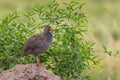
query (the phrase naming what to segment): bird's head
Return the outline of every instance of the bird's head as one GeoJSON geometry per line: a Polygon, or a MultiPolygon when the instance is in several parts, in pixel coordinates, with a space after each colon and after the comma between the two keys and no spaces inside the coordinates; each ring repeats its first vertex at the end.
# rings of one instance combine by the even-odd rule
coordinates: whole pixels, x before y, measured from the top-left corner
{"type": "Polygon", "coordinates": [[[44,30],[47,31],[51,31],[53,29],[49,26],[46,26],[44,30]]]}

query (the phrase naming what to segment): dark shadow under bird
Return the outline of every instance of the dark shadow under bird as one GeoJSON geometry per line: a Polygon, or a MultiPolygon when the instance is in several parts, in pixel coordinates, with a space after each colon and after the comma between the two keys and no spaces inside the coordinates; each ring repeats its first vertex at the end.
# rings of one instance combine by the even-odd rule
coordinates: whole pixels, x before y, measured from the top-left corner
{"type": "Polygon", "coordinates": [[[35,56],[36,64],[38,66],[42,66],[42,64],[40,62],[38,57],[40,53],[41,54],[44,53],[49,47],[52,41],[53,36],[51,30],[53,29],[49,26],[46,26],[44,29],[43,33],[39,34],[36,34],[31,37],[25,42],[24,47],[24,51],[23,56],[28,56],[26,55],[31,54],[35,56]]]}

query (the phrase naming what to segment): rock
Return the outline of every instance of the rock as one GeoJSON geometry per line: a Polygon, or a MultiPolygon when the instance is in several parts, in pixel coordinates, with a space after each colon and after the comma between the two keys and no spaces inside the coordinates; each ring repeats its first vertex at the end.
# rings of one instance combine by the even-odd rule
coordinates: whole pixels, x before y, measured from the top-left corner
{"type": "Polygon", "coordinates": [[[59,77],[55,75],[50,71],[43,67],[37,67],[36,64],[27,64],[25,65],[19,64],[17,65],[13,68],[9,70],[7,70],[1,73],[0,76],[0,80],[61,80],[60,77],[59,77]]]}

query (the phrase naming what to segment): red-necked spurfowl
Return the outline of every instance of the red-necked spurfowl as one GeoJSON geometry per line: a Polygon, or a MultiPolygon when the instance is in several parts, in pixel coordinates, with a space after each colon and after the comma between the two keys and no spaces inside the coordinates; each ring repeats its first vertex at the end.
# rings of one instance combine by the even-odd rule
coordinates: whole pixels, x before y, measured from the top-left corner
{"type": "Polygon", "coordinates": [[[29,54],[31,54],[35,56],[36,64],[37,66],[41,66],[42,65],[39,60],[38,55],[43,53],[49,48],[50,44],[52,41],[53,36],[51,30],[53,29],[49,26],[46,26],[44,29],[43,33],[39,34],[36,34],[31,37],[25,42],[24,47],[24,51],[23,56],[25,56],[29,54]]]}

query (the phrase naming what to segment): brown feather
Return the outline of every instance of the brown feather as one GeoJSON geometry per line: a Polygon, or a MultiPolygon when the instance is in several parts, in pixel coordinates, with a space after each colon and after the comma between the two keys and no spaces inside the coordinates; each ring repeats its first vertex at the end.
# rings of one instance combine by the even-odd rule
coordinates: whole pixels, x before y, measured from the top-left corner
{"type": "Polygon", "coordinates": [[[35,35],[34,35],[30,38],[28,39],[24,46],[24,55],[28,55],[30,52],[30,54],[34,54],[34,50],[40,48],[38,47],[42,46],[42,42],[44,39],[46,37],[41,34],[37,34],[35,35]],[[39,45],[38,46],[38,44],[39,44],[39,45]]]}
{"type": "Polygon", "coordinates": [[[24,51],[23,56],[25,56],[29,54],[34,54],[32,55],[38,56],[38,55],[43,53],[49,48],[50,44],[52,41],[53,36],[51,30],[52,30],[50,26],[46,26],[44,29],[43,33],[42,34],[38,34],[34,35],[25,42],[24,47],[24,51]]]}

